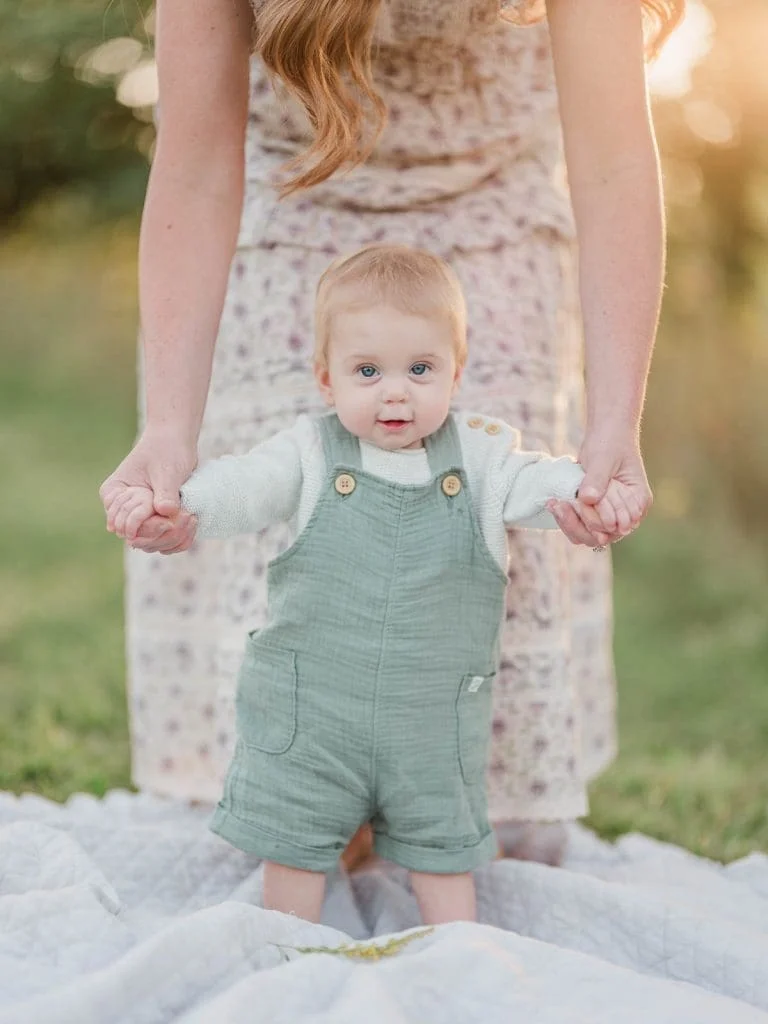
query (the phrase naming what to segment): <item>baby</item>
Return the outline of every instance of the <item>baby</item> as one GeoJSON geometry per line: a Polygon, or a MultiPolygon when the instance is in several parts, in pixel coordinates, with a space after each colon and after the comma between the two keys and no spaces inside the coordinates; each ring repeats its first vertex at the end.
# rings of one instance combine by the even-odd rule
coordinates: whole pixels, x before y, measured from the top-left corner
{"type": "MultiPolygon", "coordinates": [[[[264,906],[319,920],[326,876],[361,823],[372,822],[376,852],[408,869],[425,924],[476,917],[472,870],[496,856],[496,841],[487,816],[485,785],[493,681],[497,666],[507,567],[507,527],[556,528],[545,504],[551,499],[576,501],[583,470],[571,459],[520,450],[518,431],[488,416],[450,412],[467,356],[465,307],[460,285],[446,263],[424,251],[376,245],[334,263],[324,274],[317,290],[315,376],[330,413],[304,418],[243,456],[225,456],[198,469],[181,489],[182,507],[196,517],[199,536],[224,537],[255,532],[281,520],[295,524],[296,540],[268,569],[269,609],[265,627],[248,635],[236,696],[237,745],[211,828],[228,842],[265,860],[264,906]]],[[[133,487],[124,500],[123,514],[140,521],[152,514],[152,491],[133,487]]],[[[614,480],[597,512],[609,519],[626,506],[624,488],[614,480]]]]}

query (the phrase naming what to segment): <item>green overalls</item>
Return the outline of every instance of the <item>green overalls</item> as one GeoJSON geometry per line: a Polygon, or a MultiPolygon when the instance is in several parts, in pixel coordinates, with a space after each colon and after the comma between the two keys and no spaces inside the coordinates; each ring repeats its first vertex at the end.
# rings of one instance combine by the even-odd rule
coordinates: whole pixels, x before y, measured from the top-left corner
{"type": "Polygon", "coordinates": [[[266,628],[249,635],[236,698],[238,740],[221,799],[210,827],[233,845],[265,859],[307,870],[330,871],[361,822],[372,821],[377,853],[409,869],[437,874],[468,871],[495,857],[496,843],[486,815],[485,776],[490,736],[491,684],[496,671],[506,578],[485,544],[473,509],[453,417],[425,442],[432,478],[426,485],[401,485],[363,472],[359,442],[332,414],[320,419],[328,479],[308,524],[291,547],[269,565],[269,613],[266,628]]]}

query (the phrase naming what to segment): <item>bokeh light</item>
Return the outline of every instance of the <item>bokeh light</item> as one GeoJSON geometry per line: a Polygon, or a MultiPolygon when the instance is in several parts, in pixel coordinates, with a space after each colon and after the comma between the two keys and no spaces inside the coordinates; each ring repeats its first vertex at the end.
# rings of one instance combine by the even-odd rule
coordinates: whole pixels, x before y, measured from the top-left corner
{"type": "Polygon", "coordinates": [[[683,21],[669,40],[650,70],[649,81],[652,92],[657,96],[669,98],[683,96],[690,90],[692,82],[691,76],[694,68],[704,58],[711,48],[714,30],[714,22],[712,16],[699,0],[688,0],[687,10],[683,21]]]}

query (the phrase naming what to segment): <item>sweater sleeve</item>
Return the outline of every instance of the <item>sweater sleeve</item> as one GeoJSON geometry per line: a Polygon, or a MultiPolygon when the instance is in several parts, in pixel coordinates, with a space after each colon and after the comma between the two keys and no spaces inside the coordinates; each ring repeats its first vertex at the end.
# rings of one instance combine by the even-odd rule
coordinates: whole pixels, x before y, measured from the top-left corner
{"type": "Polygon", "coordinates": [[[559,529],[558,524],[545,507],[551,498],[568,501],[573,500],[584,476],[584,470],[570,457],[554,458],[543,452],[521,450],[521,433],[506,423],[479,413],[462,412],[454,415],[476,509],[492,550],[506,546],[505,528],[559,529]]]}
{"type": "Polygon", "coordinates": [[[181,488],[182,507],[197,517],[200,537],[222,538],[259,531],[272,524],[291,520],[297,512],[302,490],[302,449],[313,429],[310,422],[303,418],[293,427],[279,433],[242,455],[230,455],[208,462],[198,469],[181,488]]]}
{"type": "Polygon", "coordinates": [[[559,529],[558,523],[546,508],[546,503],[552,499],[569,501],[574,499],[584,475],[583,468],[570,457],[554,458],[542,452],[524,451],[520,449],[519,433],[509,448],[499,468],[499,486],[503,488],[503,516],[506,527],[541,529],[559,529]]]}

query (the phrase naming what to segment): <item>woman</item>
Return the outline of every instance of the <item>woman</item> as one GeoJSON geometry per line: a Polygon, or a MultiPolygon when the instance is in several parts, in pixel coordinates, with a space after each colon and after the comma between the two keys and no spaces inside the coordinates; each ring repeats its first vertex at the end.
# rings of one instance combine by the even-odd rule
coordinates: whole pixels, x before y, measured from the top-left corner
{"type": "Polygon", "coordinates": [[[468,299],[471,358],[460,397],[463,406],[488,409],[522,429],[526,446],[577,452],[588,473],[582,496],[596,503],[612,476],[632,484],[637,513],[607,537],[566,507],[553,510],[574,546],[551,534],[512,534],[508,621],[496,699],[489,785],[491,811],[507,854],[558,862],[565,830],[520,824],[570,821],[586,812],[585,783],[609,763],[615,749],[609,554],[598,550],[638,525],[652,501],[639,448],[639,424],[659,305],[663,267],[663,219],[656,151],[646,94],[644,59],[649,38],[657,42],[681,14],[682,0],[548,0],[546,13],[537,1],[506,5],[488,0],[256,0],[159,0],[160,129],[141,228],[140,274],[145,389],[141,437],[101,490],[110,528],[125,536],[125,523],[109,518],[109,508],[124,484],[141,481],[154,487],[156,516],[128,535],[128,635],[134,780],[138,786],[180,798],[215,801],[232,742],[232,689],[246,628],[260,625],[264,610],[263,568],[286,542],[283,533],[196,546],[182,559],[161,559],[160,554],[189,548],[188,523],[178,513],[178,490],[198,459],[245,450],[319,404],[308,367],[314,284],[332,256],[377,240],[429,247],[452,262],[468,299]],[[574,216],[558,176],[561,126],[574,216]],[[579,249],[580,310],[574,286],[576,241],[579,249]],[[581,373],[581,325],[585,342],[586,394],[581,373]]]}

